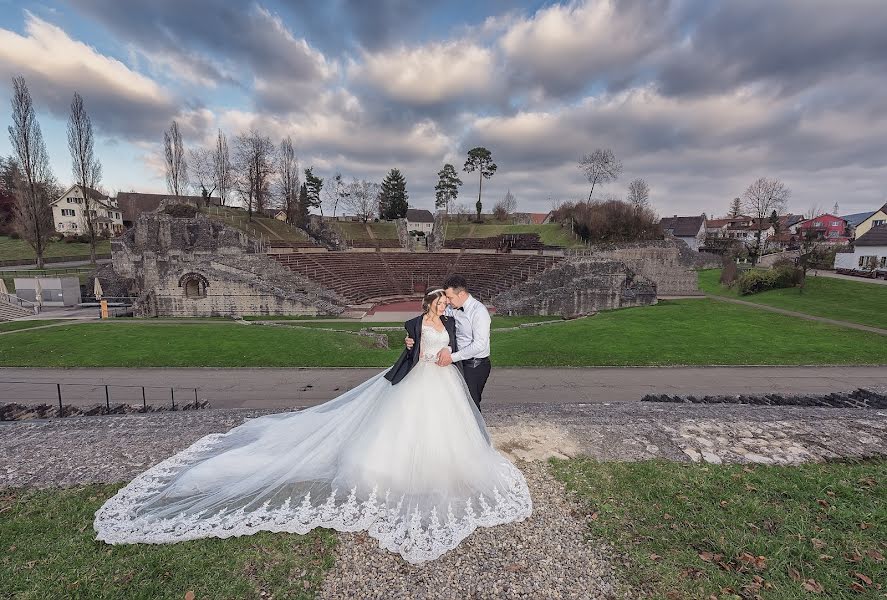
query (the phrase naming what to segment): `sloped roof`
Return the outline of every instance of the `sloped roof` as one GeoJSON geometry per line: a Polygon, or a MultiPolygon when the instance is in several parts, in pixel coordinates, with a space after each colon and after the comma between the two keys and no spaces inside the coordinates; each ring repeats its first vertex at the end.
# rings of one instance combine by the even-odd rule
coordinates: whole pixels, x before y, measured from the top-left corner
{"type": "Polygon", "coordinates": [[[692,216],[682,217],[676,216],[669,218],[662,218],[660,222],[661,227],[676,237],[692,237],[697,235],[703,226],[705,219],[704,215],[692,216]]]}
{"type": "Polygon", "coordinates": [[[530,213],[530,219],[533,224],[543,224],[544,222],[551,213],[549,212],[547,213],[530,213]]]}
{"type": "Polygon", "coordinates": [[[406,216],[407,221],[418,223],[434,223],[434,218],[431,212],[425,209],[408,209],[406,216]]]}
{"type": "Polygon", "coordinates": [[[887,224],[872,228],[862,236],[856,240],[854,244],[857,246],[887,246],[887,224]]]}

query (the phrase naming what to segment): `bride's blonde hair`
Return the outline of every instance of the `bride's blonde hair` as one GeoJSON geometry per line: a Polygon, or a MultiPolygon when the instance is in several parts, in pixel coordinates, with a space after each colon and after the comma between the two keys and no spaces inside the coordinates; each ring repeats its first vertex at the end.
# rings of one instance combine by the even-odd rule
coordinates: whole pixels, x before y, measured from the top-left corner
{"type": "Polygon", "coordinates": [[[432,305],[440,298],[445,295],[444,290],[438,286],[433,286],[428,288],[427,288],[423,298],[422,307],[423,314],[428,314],[432,305]]]}

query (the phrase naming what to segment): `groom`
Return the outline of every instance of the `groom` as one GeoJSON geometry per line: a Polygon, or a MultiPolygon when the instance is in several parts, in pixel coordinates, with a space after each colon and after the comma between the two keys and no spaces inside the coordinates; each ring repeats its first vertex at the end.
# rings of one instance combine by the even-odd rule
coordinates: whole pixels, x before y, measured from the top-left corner
{"type": "MultiPolygon", "coordinates": [[[[447,347],[439,351],[437,365],[442,366],[457,363],[461,368],[472,398],[479,411],[483,390],[491,372],[490,351],[490,336],[491,318],[485,305],[476,299],[468,292],[466,280],[463,276],[454,274],[448,277],[442,285],[449,302],[446,315],[454,318],[456,325],[456,338],[458,350],[451,353],[447,347]]],[[[406,338],[406,346],[411,349],[414,342],[411,338],[406,338]]]]}

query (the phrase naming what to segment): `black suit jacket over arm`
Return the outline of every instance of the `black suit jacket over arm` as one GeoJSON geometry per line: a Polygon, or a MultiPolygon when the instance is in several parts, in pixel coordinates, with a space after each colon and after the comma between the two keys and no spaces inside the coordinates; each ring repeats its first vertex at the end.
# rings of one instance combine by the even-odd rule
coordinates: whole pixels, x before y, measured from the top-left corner
{"type": "MultiPolygon", "coordinates": [[[[408,334],[415,342],[412,349],[405,349],[394,365],[383,376],[394,384],[398,384],[417,363],[420,355],[422,322],[423,316],[421,315],[405,322],[404,326],[408,334]]],[[[441,320],[449,335],[452,352],[458,351],[455,332],[455,320],[442,315],[441,320]]]]}

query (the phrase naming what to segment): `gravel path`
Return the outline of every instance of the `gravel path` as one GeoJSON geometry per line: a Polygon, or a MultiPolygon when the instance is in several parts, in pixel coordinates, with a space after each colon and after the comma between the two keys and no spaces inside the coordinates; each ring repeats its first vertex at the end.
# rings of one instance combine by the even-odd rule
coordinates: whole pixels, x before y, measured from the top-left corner
{"type": "Polygon", "coordinates": [[[326,577],[319,597],[325,599],[366,598],[404,599],[421,598],[425,599],[548,598],[605,599],[616,598],[617,583],[605,547],[585,541],[586,523],[571,514],[573,509],[560,483],[553,479],[541,463],[518,463],[528,480],[534,503],[534,514],[524,522],[477,530],[459,546],[435,561],[421,565],[409,565],[393,554],[380,549],[376,541],[365,534],[341,534],[334,568],[326,577]]]}

